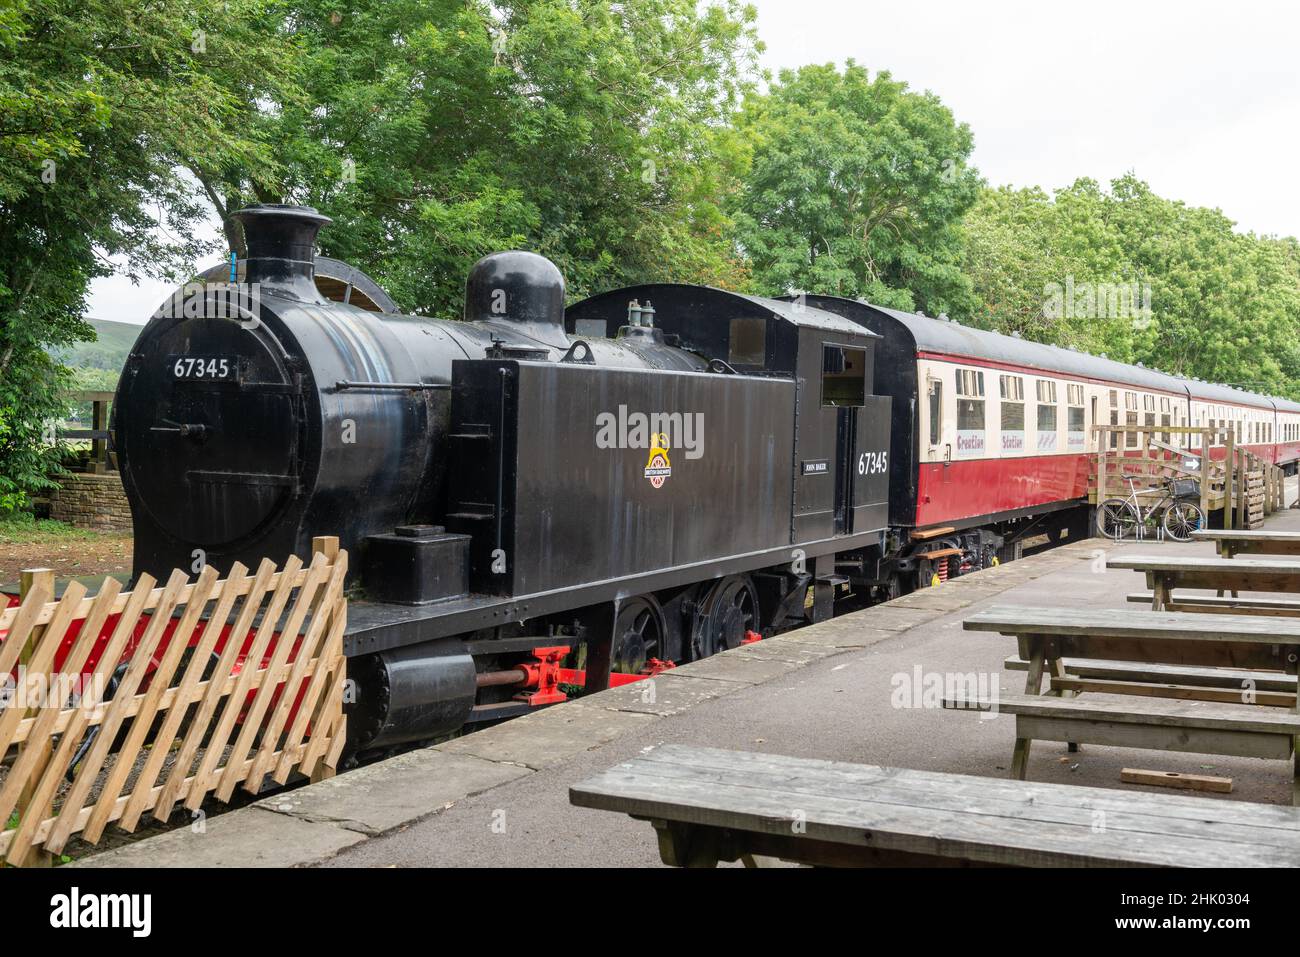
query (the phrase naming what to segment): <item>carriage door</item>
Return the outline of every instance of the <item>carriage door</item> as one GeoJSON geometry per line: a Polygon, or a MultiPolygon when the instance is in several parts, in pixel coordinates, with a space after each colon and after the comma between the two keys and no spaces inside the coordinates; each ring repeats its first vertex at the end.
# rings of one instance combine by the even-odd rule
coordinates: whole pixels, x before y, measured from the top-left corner
{"type": "Polygon", "coordinates": [[[857,460],[856,438],[858,431],[858,416],[865,401],[866,350],[825,343],[823,347],[822,404],[836,409],[834,476],[833,534],[840,535],[851,533],[857,460]]]}

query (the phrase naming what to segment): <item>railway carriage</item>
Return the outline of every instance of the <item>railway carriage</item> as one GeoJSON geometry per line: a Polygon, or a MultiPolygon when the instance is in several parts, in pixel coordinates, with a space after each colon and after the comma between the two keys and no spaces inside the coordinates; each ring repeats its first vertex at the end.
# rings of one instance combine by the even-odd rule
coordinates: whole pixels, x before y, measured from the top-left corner
{"type": "MultiPolygon", "coordinates": [[[[1167,374],[1089,354],[838,297],[807,295],[798,298],[808,306],[845,316],[882,336],[876,352],[878,389],[892,399],[890,515],[894,545],[885,557],[882,576],[924,584],[937,565],[914,557],[950,549],[959,549],[962,568],[1017,556],[1023,542],[1034,537],[1087,536],[1092,531],[1087,509],[1090,457],[1098,451],[1093,425],[1178,426],[1232,428],[1236,443],[1293,474],[1300,459],[1300,404],[1167,374]]],[[[1108,447],[1120,454],[1136,451],[1137,435],[1110,434],[1108,447]]],[[[1201,452],[1200,437],[1164,433],[1164,443],[1201,452]]],[[[1210,458],[1222,458],[1227,449],[1221,443],[1208,449],[1210,458]]]]}

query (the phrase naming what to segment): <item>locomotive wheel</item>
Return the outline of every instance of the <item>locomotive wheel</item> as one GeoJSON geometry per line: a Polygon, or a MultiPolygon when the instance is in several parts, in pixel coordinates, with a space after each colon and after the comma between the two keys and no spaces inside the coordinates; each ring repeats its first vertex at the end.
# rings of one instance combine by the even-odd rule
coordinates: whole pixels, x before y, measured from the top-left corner
{"type": "Polygon", "coordinates": [[[643,670],[649,659],[663,657],[665,626],[662,608],[653,596],[646,595],[630,599],[621,605],[615,622],[613,647],[611,657],[611,672],[637,674],[643,670]]]}
{"type": "Polygon", "coordinates": [[[759,631],[758,596],[752,581],[747,574],[722,578],[709,590],[698,611],[693,642],[696,660],[706,658],[721,651],[737,647],[749,630],[759,631]]]}

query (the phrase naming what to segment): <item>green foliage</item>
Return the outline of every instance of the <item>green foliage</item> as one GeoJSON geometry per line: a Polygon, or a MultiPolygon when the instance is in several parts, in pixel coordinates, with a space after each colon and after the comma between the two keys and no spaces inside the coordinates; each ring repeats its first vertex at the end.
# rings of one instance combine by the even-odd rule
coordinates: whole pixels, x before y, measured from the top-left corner
{"type": "Polygon", "coordinates": [[[447,318],[460,314],[464,276],[477,257],[512,246],[533,249],[557,261],[575,297],[627,282],[666,278],[737,285],[746,277],[730,243],[721,201],[737,156],[726,121],[749,84],[756,50],[752,10],[729,0],[701,9],[694,0],[502,0],[362,0],[342,7],[324,0],[300,0],[292,5],[303,97],[279,103],[273,149],[279,174],[274,186],[259,192],[238,166],[194,167],[224,216],[252,193],[313,204],[336,220],[322,235],[322,250],[373,273],[404,309],[447,318]]]}
{"type": "Polygon", "coordinates": [[[265,95],[287,96],[278,64],[285,63],[289,37],[277,31],[272,0],[232,0],[224,5],[161,0],[145,4],[124,0],[16,0],[0,12],[0,512],[21,506],[30,493],[43,487],[57,451],[43,440],[47,420],[61,417],[59,394],[67,379],[47,350],[93,337],[83,317],[89,280],[111,273],[114,256],[129,275],[184,276],[202,249],[190,236],[203,207],[193,183],[180,174],[181,165],[234,164],[263,180],[273,171],[268,151],[256,134],[235,122],[243,105],[265,95]]]}
{"type": "Polygon", "coordinates": [[[966,312],[970,307],[970,283],[961,271],[960,220],[979,194],[979,176],[967,163],[973,143],[971,134],[932,93],[915,93],[883,71],[872,79],[866,69],[850,61],[841,71],[831,64],[784,71],[767,95],[751,97],[737,123],[743,136],[752,143],[752,162],[737,204],[738,239],[751,260],[756,288],[771,295],[800,290],[864,298],[882,305],[939,312],[966,312]]]}
{"type": "Polygon", "coordinates": [[[75,527],[52,519],[37,519],[29,512],[16,512],[11,514],[0,516],[0,544],[58,544],[73,541],[96,540],[104,537],[107,533],[99,530],[75,527]]]}
{"type": "Polygon", "coordinates": [[[1237,233],[1224,214],[1162,198],[1129,174],[1113,181],[1107,191],[1091,180],[1081,180],[1050,197],[1041,190],[985,189],[965,221],[965,266],[979,301],[969,318],[978,325],[1150,366],[1181,376],[1236,385],[1250,390],[1300,398],[1300,344],[1295,336],[1300,319],[1300,245],[1294,240],[1237,233]]]}

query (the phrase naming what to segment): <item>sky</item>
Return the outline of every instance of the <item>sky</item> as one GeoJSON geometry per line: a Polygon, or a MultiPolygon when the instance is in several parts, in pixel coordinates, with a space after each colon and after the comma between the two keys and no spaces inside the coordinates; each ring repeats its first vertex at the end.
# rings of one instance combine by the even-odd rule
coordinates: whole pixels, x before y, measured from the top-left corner
{"type": "MultiPolygon", "coordinates": [[[[1162,196],[1222,210],[1241,230],[1300,236],[1300,193],[1293,181],[1300,152],[1300,5],[1237,0],[1233,3],[1091,0],[1087,3],[923,0],[752,0],[758,11],[758,33],[766,45],[761,64],[774,72],[810,63],[856,61],[874,72],[886,70],[915,89],[933,91],[974,133],[973,163],[991,185],[1065,187],[1081,176],[1106,182],[1131,170],[1162,196]]],[[[170,290],[168,284],[143,282],[138,287],[115,275],[92,285],[91,317],[141,323],[170,290]]]]}

